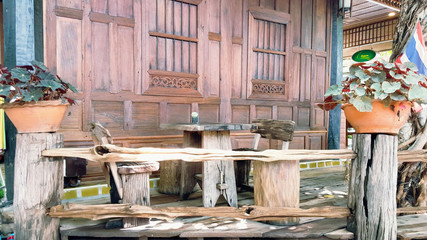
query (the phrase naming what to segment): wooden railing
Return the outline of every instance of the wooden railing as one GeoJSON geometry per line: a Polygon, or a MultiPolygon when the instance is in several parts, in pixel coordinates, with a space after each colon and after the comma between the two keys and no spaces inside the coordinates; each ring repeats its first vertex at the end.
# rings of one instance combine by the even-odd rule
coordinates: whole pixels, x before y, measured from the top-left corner
{"type": "Polygon", "coordinates": [[[343,47],[346,48],[354,47],[369,44],[393,40],[394,31],[398,20],[398,18],[392,19],[378,22],[343,30],[343,47]]]}

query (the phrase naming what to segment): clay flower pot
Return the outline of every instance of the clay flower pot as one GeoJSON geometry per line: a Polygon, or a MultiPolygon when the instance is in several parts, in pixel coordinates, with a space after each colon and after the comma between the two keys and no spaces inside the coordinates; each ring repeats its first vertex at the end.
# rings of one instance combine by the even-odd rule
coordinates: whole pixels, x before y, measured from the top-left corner
{"type": "Polygon", "coordinates": [[[53,101],[44,101],[25,103],[5,103],[0,106],[5,112],[17,129],[18,133],[30,133],[53,132],[57,131],[65,114],[67,109],[70,104],[68,102],[64,103],[60,100],[55,100],[53,101]]]}
{"type": "Polygon", "coordinates": [[[342,108],[348,121],[351,125],[355,129],[357,133],[383,133],[396,135],[401,127],[407,122],[411,109],[412,103],[408,101],[401,101],[395,102],[393,101],[389,107],[385,107],[382,101],[378,100],[372,101],[373,107],[372,112],[360,112],[351,104],[344,104],[342,108]]]}

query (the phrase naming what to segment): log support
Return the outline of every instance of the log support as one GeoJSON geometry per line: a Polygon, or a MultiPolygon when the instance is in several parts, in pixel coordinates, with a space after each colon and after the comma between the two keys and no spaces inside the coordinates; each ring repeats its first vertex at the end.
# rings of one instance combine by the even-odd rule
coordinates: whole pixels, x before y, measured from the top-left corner
{"type": "Polygon", "coordinates": [[[396,210],[396,193],[397,171],[397,149],[398,141],[396,136],[381,134],[356,134],[355,137],[355,143],[353,149],[356,153],[356,158],[352,161],[351,176],[349,188],[348,205],[351,214],[348,218],[347,229],[355,234],[356,239],[370,240],[381,239],[396,239],[397,233],[396,210]]]}
{"type": "Polygon", "coordinates": [[[48,149],[59,148],[63,146],[63,135],[56,133],[30,133],[26,134],[17,134],[16,144],[14,195],[15,239],[59,239],[59,219],[52,218],[45,214],[47,209],[61,203],[61,197],[63,190],[63,157],[58,157],[50,158],[41,156],[42,151],[48,149]]]}
{"type": "MultiPolygon", "coordinates": [[[[152,171],[156,171],[159,169],[159,165],[156,161],[152,163],[146,163],[138,165],[124,166],[119,167],[118,172],[121,174],[123,186],[123,203],[137,204],[144,206],[150,206],[150,191],[149,176],[152,171]]],[[[128,228],[146,224],[150,221],[148,218],[125,217],[123,221],[124,228],[128,228]]]]}

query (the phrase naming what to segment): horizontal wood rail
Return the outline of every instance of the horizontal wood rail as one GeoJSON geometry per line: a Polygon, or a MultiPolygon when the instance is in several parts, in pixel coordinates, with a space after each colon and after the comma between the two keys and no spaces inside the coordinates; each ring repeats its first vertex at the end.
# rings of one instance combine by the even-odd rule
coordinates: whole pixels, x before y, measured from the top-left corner
{"type": "Polygon", "coordinates": [[[218,217],[227,217],[247,219],[257,221],[281,219],[288,216],[297,217],[314,217],[337,218],[343,218],[348,216],[349,212],[348,208],[342,207],[328,207],[304,209],[297,208],[277,207],[246,206],[238,208],[230,207],[216,207],[212,208],[198,207],[153,207],[129,204],[115,204],[93,205],[69,204],[54,206],[46,213],[53,218],[84,218],[94,220],[125,217],[152,218],[165,219],[169,220],[180,217],[199,217],[203,216],[218,217]]]}
{"type": "MultiPolygon", "coordinates": [[[[247,219],[255,221],[276,220],[286,217],[313,217],[336,218],[343,218],[349,216],[349,209],[345,207],[336,207],[330,206],[318,208],[300,209],[302,208],[275,207],[245,206],[239,208],[229,207],[216,207],[212,208],[196,207],[154,207],[126,204],[114,204],[92,205],[75,204],[67,203],[68,204],[55,206],[49,209],[46,213],[53,218],[82,218],[94,220],[125,217],[154,218],[171,220],[180,217],[199,217],[203,216],[218,217],[226,217],[247,219]]],[[[427,207],[410,207],[406,208],[397,208],[397,215],[420,213],[427,213],[427,207]]]]}
{"type": "MultiPolygon", "coordinates": [[[[278,150],[250,151],[229,151],[213,149],[185,148],[173,149],[151,148],[130,148],[120,147],[113,145],[98,145],[90,148],[65,148],[45,150],[41,153],[45,157],[78,157],[93,161],[108,162],[147,162],[154,161],[183,160],[189,162],[198,162],[210,160],[228,160],[232,161],[241,160],[255,160],[267,162],[281,161],[312,160],[345,159],[353,159],[357,155],[351,150],[346,149],[340,150],[278,150]]],[[[398,152],[398,158],[399,162],[427,162],[427,150],[407,150],[398,152]]]]}

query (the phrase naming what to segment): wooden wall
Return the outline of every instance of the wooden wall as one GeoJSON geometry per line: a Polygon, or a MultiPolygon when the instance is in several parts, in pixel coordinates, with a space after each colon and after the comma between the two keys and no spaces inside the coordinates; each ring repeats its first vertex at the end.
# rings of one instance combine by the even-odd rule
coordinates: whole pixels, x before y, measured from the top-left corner
{"type": "MultiPolygon", "coordinates": [[[[326,147],[327,114],[312,104],[321,100],[329,84],[330,64],[331,0],[95,0],[44,0],[45,8],[44,41],[44,62],[60,76],[76,86],[80,93],[71,95],[77,99],[77,105],[70,107],[62,127],[68,147],[89,144],[88,122],[99,121],[109,129],[120,145],[135,147],[140,146],[180,146],[182,133],[160,130],[159,123],[190,122],[190,112],[199,111],[200,122],[224,122],[249,123],[255,118],[292,119],[297,123],[298,130],[290,148],[322,149],[326,147]]],[[[252,140],[249,133],[233,133],[233,147],[248,147],[252,140]]],[[[278,147],[277,143],[262,142],[262,147],[278,147]]]]}

